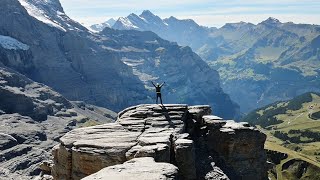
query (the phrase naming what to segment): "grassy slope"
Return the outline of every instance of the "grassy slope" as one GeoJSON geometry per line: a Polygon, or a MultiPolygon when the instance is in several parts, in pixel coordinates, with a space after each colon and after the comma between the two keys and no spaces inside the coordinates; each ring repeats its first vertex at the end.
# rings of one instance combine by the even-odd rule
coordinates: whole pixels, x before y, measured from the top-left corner
{"type": "MultiPolygon", "coordinates": [[[[320,119],[316,120],[309,118],[309,114],[320,111],[320,94],[312,93],[307,93],[296,98],[290,101],[279,102],[259,109],[243,119],[257,125],[268,137],[264,148],[288,154],[288,158],[281,161],[281,163],[276,166],[278,179],[294,179],[290,173],[290,170],[282,170],[282,165],[292,159],[300,159],[320,168],[320,141],[314,141],[307,137],[302,137],[301,134],[290,134],[289,130],[308,130],[312,132],[320,132],[320,119]],[[276,130],[282,133],[288,133],[289,137],[297,136],[300,138],[299,143],[288,140],[276,138],[274,134],[276,130]],[[275,118],[279,121],[273,123],[271,122],[263,127],[259,126],[258,123],[261,122],[260,118],[264,120],[275,118]],[[264,117],[266,112],[272,117],[264,117]],[[285,109],[279,111],[280,108],[285,109]]],[[[304,174],[306,180],[316,173],[313,173],[314,169],[311,169],[304,174]]],[[[270,175],[271,180],[275,178],[270,175]]]]}

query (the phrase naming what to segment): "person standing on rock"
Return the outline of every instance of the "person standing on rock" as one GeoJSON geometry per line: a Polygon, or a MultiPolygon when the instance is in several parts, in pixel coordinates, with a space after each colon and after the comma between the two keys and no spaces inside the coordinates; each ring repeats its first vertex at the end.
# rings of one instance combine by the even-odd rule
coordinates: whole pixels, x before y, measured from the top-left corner
{"type": "Polygon", "coordinates": [[[156,104],[158,104],[158,97],[160,100],[161,104],[163,104],[162,101],[161,92],[161,88],[165,83],[164,81],[160,86],[159,83],[156,83],[156,85],[152,82],[151,82],[155,88],[156,90],[156,104]]]}

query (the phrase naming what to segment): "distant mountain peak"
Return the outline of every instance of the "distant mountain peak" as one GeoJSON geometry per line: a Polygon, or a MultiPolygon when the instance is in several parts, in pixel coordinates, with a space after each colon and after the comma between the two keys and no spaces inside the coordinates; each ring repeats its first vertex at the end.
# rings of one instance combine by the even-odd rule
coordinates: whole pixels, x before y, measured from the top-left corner
{"type": "Polygon", "coordinates": [[[132,13],[127,16],[128,17],[137,17],[139,16],[134,13],[132,13]]]}
{"type": "Polygon", "coordinates": [[[227,23],[223,26],[220,28],[225,29],[235,29],[242,28],[244,27],[249,28],[254,26],[254,24],[242,21],[235,23],[227,23]]]}
{"type": "Polygon", "coordinates": [[[172,20],[178,20],[176,17],[172,16],[171,16],[167,19],[172,20]]]}
{"type": "Polygon", "coordinates": [[[281,24],[281,23],[278,19],[271,17],[270,17],[264,21],[260,22],[263,24],[272,24],[276,25],[277,24],[281,24]]]}
{"type": "Polygon", "coordinates": [[[159,25],[164,23],[162,19],[158,16],[154,14],[150,11],[149,10],[145,10],[138,16],[140,17],[147,21],[149,21],[149,23],[154,23],[159,24],[159,25]]]}
{"type": "Polygon", "coordinates": [[[141,14],[140,16],[157,16],[150,11],[150,10],[144,10],[141,14]]]}
{"type": "Polygon", "coordinates": [[[111,18],[105,22],[112,26],[116,21],[114,18],[111,18]]]}

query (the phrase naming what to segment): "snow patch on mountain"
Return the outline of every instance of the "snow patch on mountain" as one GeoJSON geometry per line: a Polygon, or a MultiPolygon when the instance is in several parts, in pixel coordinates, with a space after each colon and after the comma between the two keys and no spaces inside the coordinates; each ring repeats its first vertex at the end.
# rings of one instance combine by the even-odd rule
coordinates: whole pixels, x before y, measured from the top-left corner
{"type": "Polygon", "coordinates": [[[95,24],[90,26],[89,29],[94,32],[99,32],[103,30],[103,29],[107,27],[110,28],[115,24],[116,20],[112,18],[110,19],[105,22],[101,24],[95,24]]]}
{"type": "Polygon", "coordinates": [[[0,35],[0,46],[1,46],[6,49],[13,50],[18,50],[16,49],[24,50],[28,50],[29,48],[29,46],[9,36],[4,36],[0,35]]]}
{"type": "Polygon", "coordinates": [[[120,17],[118,21],[122,23],[122,24],[125,28],[126,29],[140,29],[132,23],[127,17],[123,18],[124,17],[120,17]]]}
{"type": "MultiPolygon", "coordinates": [[[[27,0],[18,0],[22,6],[26,9],[29,15],[46,24],[47,24],[52,27],[58,28],[58,29],[66,32],[66,30],[60,23],[56,21],[51,19],[50,17],[46,12],[46,11],[36,6],[32,3],[31,3],[27,0]]],[[[65,14],[57,10],[56,13],[56,15],[58,15],[65,14]]],[[[48,0],[43,0],[42,4],[43,3],[47,3],[48,4],[51,2],[48,0]]]]}

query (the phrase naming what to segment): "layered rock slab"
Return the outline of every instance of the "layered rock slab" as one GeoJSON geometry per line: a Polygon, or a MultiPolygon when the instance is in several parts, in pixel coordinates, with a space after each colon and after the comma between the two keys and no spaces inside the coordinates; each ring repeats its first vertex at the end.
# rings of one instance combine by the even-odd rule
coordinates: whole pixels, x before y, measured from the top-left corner
{"type": "MultiPolygon", "coordinates": [[[[266,160],[265,156],[265,152],[263,148],[265,137],[261,132],[245,123],[239,123],[232,121],[226,121],[219,117],[212,115],[210,106],[196,106],[188,107],[187,105],[175,104],[158,105],[150,104],[141,105],[130,107],[118,113],[118,117],[115,123],[107,124],[86,128],[77,129],[68,133],[60,139],[61,144],[53,150],[54,160],[54,165],[52,171],[55,179],[80,179],[97,172],[105,167],[101,172],[107,172],[114,173],[120,177],[127,177],[131,171],[116,172],[114,169],[118,170],[128,162],[135,162],[137,158],[146,157],[150,157],[156,162],[163,162],[173,164],[179,169],[178,174],[179,178],[188,179],[264,179],[266,170],[264,169],[266,160]],[[115,164],[124,164],[119,166],[115,164]]],[[[104,174],[107,179],[108,175],[104,173],[99,173],[94,178],[100,177],[104,174]]]]}

